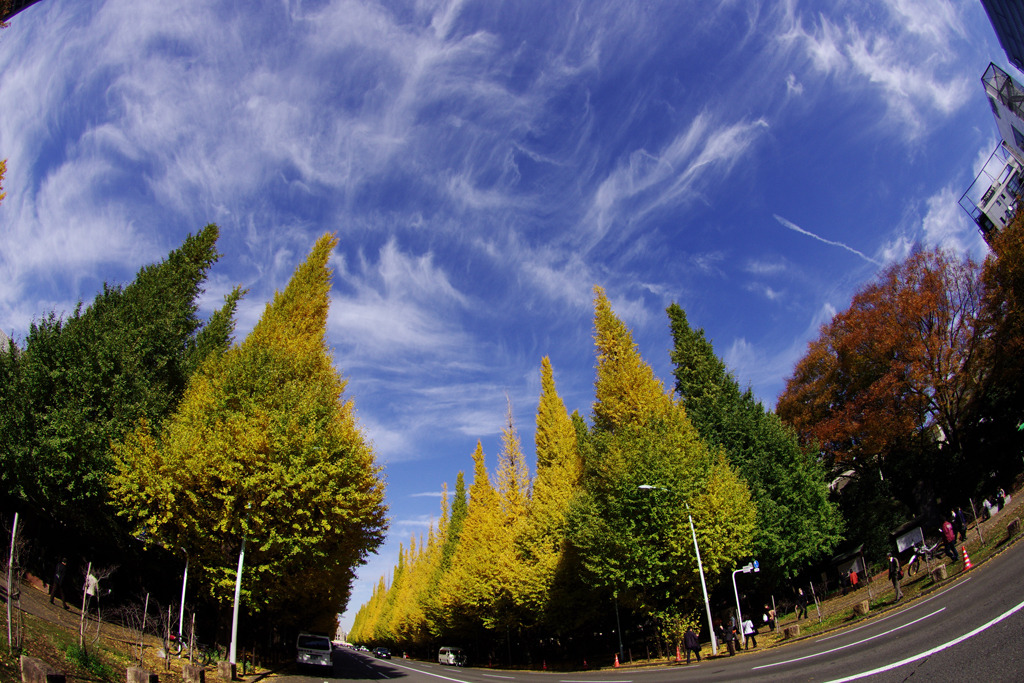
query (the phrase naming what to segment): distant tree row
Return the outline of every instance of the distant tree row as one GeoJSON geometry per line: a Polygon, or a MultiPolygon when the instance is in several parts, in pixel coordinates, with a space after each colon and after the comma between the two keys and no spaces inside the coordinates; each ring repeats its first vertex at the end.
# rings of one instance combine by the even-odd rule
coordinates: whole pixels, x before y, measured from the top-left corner
{"type": "Polygon", "coordinates": [[[849,308],[825,324],[798,364],[778,402],[778,414],[796,429],[804,446],[817,449],[823,463],[835,477],[851,482],[839,496],[846,517],[875,556],[888,549],[890,529],[914,516],[936,526],[954,505],[963,505],[1011,484],[1021,469],[1021,424],[1024,414],[1024,228],[1019,214],[1010,227],[989,237],[992,251],[982,265],[939,249],[917,250],[856,293],[849,308]]]}
{"type": "MultiPolygon", "coordinates": [[[[106,286],[91,304],[61,318],[53,312],[32,325],[23,346],[10,342],[0,355],[0,489],[5,509],[18,509],[32,520],[44,546],[37,562],[52,562],[62,554],[77,562],[122,566],[120,600],[142,590],[153,591],[169,602],[179,599],[168,587],[167,565],[177,591],[185,562],[189,562],[189,601],[223,608],[233,597],[239,550],[247,542],[243,587],[245,609],[285,630],[295,624],[332,628],[336,613],[345,607],[355,567],[380,544],[386,526],[382,484],[372,450],[356,426],[351,402],[343,398],[345,384],[334,369],[324,339],[330,286],[327,259],[337,240],[329,235],[320,239],[283,292],[278,293],[244,343],[232,345],[234,309],[243,292],[236,287],[205,324],[197,316],[197,300],[216,255],[217,227],[210,224],[160,263],[143,268],[128,286],[106,286]]],[[[207,628],[206,641],[224,636],[207,628]]],[[[35,569],[48,577],[47,565],[35,569]]]]}
{"type": "Polygon", "coordinates": [[[594,336],[597,355],[595,395],[590,427],[579,414],[569,415],[557,392],[549,359],[541,359],[541,390],[536,419],[536,475],[530,479],[510,408],[495,475],[488,474],[480,444],[473,454],[473,477],[468,493],[460,472],[450,507],[446,494],[438,527],[402,551],[389,583],[382,577],[369,601],[357,612],[350,640],[390,644],[399,649],[425,651],[439,643],[472,645],[476,656],[503,660],[516,640],[516,661],[552,661],[608,654],[617,648],[614,633],[624,633],[627,640],[653,634],[656,642],[677,641],[688,624],[700,627],[702,600],[692,533],[696,533],[704,569],[712,588],[742,561],[756,558],[775,581],[794,575],[835,548],[842,530],[836,507],[828,501],[823,468],[797,445],[795,435],[735,382],[700,331],[691,329],[681,308],[673,304],[668,311],[675,343],[676,395],[667,390],[639,354],[629,330],[616,316],[600,287],[595,296],[594,336]]]}

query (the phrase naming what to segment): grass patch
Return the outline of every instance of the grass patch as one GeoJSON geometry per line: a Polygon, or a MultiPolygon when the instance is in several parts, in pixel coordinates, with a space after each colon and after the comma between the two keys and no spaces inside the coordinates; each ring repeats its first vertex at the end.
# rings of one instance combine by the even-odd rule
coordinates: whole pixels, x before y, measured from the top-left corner
{"type": "Polygon", "coordinates": [[[115,670],[103,661],[99,654],[78,646],[77,644],[70,644],[65,646],[64,653],[66,659],[69,663],[99,679],[113,681],[115,676],[115,670]]]}

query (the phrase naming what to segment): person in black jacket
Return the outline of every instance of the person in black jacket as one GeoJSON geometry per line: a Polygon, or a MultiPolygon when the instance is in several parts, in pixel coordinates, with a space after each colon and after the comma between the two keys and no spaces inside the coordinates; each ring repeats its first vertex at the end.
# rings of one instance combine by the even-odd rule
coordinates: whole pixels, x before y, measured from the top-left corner
{"type": "Polygon", "coordinates": [[[686,652],[686,663],[689,664],[691,653],[695,654],[697,662],[701,661],[700,649],[701,648],[697,634],[694,631],[692,627],[689,627],[684,634],[684,645],[686,652]]]}

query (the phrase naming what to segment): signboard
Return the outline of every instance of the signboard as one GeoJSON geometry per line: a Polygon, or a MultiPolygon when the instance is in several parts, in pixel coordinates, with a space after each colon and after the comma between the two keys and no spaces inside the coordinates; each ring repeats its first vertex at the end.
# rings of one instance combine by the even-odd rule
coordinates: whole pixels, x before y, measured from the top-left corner
{"type": "Polygon", "coordinates": [[[896,543],[898,552],[902,552],[918,544],[924,544],[924,537],[921,527],[916,527],[896,538],[896,543]]]}

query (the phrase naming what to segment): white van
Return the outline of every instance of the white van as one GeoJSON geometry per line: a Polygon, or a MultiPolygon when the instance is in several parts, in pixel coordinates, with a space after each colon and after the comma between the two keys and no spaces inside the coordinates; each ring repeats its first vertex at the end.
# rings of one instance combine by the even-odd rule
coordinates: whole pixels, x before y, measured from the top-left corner
{"type": "Polygon", "coordinates": [[[323,635],[304,633],[300,633],[297,640],[297,653],[296,662],[301,666],[332,667],[332,644],[329,638],[323,635]]]}
{"type": "Polygon", "coordinates": [[[440,647],[438,657],[438,662],[443,665],[463,666],[466,660],[465,655],[462,649],[457,647],[440,647]]]}

